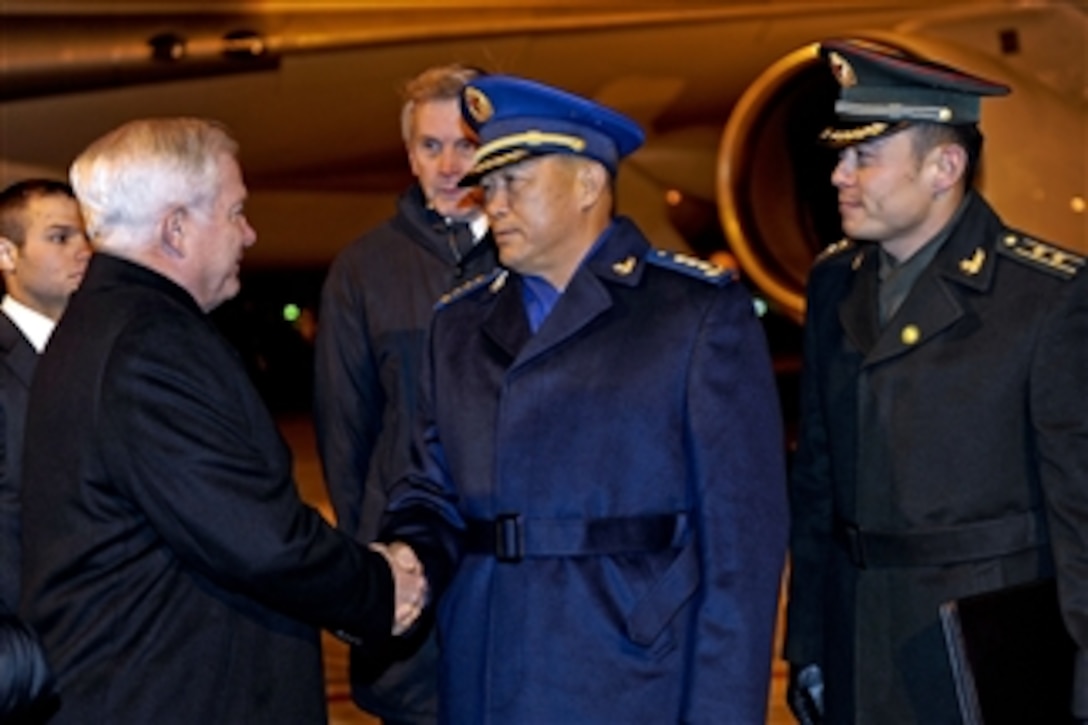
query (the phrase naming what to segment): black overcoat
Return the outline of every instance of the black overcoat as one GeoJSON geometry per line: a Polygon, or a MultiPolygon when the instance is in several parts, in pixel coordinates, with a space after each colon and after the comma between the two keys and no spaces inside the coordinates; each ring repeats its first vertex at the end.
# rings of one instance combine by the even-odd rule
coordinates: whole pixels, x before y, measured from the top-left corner
{"type": "Polygon", "coordinates": [[[1077,691],[1088,697],[1088,344],[1088,278],[1080,258],[1007,229],[979,195],[970,194],[960,220],[895,315],[882,330],[877,322],[877,248],[844,243],[816,264],[809,279],[800,440],[791,482],[793,572],[790,591],[786,656],[793,663],[818,663],[824,668],[830,723],[960,723],[937,607],[946,600],[1013,585],[1057,573],[1066,622],[1080,649],[1077,691]]]}
{"type": "Polygon", "coordinates": [[[301,503],[293,480],[289,451],[233,349],[181,287],[145,268],[102,253],[95,255],[38,365],[30,396],[25,445],[23,614],[39,630],[59,680],[63,705],[55,723],[222,723],[324,724],[326,713],[318,626],[343,631],[379,644],[388,635],[392,620],[391,576],[382,558],[326,524],[317,512],[301,503]]]}

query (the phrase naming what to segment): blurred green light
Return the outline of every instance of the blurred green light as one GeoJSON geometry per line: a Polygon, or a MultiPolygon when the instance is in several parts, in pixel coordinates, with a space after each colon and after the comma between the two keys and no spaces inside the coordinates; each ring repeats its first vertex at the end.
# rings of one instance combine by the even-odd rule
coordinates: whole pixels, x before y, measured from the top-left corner
{"type": "Polygon", "coordinates": [[[290,302],[289,304],[285,305],[283,309],[283,317],[285,321],[292,323],[298,320],[301,315],[301,310],[299,306],[290,302]]]}

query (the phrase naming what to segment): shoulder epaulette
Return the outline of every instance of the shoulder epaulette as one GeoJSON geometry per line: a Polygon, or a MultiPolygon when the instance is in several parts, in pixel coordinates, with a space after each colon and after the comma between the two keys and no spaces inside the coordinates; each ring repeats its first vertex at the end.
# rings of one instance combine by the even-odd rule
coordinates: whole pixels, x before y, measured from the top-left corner
{"type": "Polygon", "coordinates": [[[826,246],[815,258],[814,263],[819,263],[837,256],[855,248],[855,241],[845,238],[826,246]]]}
{"type": "Polygon", "coordinates": [[[646,257],[647,262],[656,266],[673,270],[704,281],[719,285],[723,285],[733,280],[734,276],[733,272],[703,259],[684,254],[660,250],[653,250],[646,257]]]}
{"type": "Polygon", "coordinates": [[[1018,232],[1009,230],[1002,233],[997,244],[997,252],[1035,268],[1066,279],[1072,279],[1085,268],[1087,260],[1085,256],[1026,235],[1018,232]]]}
{"type": "Polygon", "coordinates": [[[502,288],[506,280],[507,270],[497,268],[488,273],[480,275],[454,288],[442,296],[435,305],[436,309],[447,305],[485,286],[491,285],[493,293],[502,288]]]}

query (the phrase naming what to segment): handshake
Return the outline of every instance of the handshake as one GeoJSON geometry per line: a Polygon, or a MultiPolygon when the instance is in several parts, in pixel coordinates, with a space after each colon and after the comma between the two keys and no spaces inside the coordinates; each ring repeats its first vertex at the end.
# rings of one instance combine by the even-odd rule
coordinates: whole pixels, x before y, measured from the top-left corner
{"type": "Polygon", "coordinates": [[[393,576],[395,592],[394,599],[394,618],[391,632],[395,636],[400,636],[409,630],[416,622],[427,603],[428,597],[428,585],[422,565],[412,548],[403,542],[394,542],[389,544],[373,543],[369,545],[371,549],[383,555],[389,566],[393,576]]]}

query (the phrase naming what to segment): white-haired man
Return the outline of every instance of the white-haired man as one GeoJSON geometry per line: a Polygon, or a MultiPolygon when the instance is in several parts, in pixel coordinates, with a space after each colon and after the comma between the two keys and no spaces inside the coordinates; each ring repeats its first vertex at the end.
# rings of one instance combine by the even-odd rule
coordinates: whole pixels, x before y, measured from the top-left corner
{"type": "Polygon", "coordinates": [[[419,565],[402,546],[371,551],[334,530],[298,499],[288,450],[232,348],[217,332],[205,314],[238,292],[241,256],[257,239],[244,214],[246,190],[236,157],[237,145],[220,126],[197,118],[132,121],[94,142],[76,160],[70,173],[96,255],[40,362],[31,392],[26,437],[24,515],[24,613],[41,634],[57,675],[63,701],[56,723],[324,723],[326,719],[318,627],[327,627],[358,643],[377,645],[412,622],[426,592],[419,565]]]}

